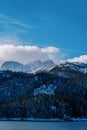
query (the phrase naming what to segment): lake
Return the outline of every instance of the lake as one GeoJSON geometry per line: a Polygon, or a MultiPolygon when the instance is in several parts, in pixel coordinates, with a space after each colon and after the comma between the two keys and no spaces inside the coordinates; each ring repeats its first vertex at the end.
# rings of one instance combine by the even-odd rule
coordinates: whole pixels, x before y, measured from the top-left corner
{"type": "Polygon", "coordinates": [[[15,121],[0,121],[0,130],[87,130],[87,122],[23,122],[17,121],[19,122],[15,121]]]}

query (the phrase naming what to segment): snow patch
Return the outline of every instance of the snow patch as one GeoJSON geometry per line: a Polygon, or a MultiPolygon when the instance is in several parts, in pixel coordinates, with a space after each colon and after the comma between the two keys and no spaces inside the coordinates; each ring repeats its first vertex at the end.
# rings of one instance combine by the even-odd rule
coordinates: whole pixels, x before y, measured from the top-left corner
{"type": "Polygon", "coordinates": [[[51,85],[53,84],[48,84],[50,85],[42,85],[41,87],[34,90],[34,96],[40,94],[45,94],[54,95],[54,90],[58,87],[51,85]]]}

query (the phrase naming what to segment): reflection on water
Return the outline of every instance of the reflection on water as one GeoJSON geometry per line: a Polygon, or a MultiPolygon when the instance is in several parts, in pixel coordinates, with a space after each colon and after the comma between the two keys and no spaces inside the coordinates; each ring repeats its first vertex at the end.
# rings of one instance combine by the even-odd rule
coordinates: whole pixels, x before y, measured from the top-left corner
{"type": "Polygon", "coordinates": [[[0,121],[0,130],[87,130],[87,122],[16,122],[12,121],[14,122],[6,121],[0,121]]]}

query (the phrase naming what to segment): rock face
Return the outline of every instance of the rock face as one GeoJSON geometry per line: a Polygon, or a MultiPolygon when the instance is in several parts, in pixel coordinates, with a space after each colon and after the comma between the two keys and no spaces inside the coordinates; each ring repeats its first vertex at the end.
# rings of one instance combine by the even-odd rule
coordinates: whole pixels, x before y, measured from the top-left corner
{"type": "Polygon", "coordinates": [[[12,61],[7,61],[2,64],[1,69],[2,70],[10,70],[14,72],[14,71],[19,72],[19,71],[22,72],[31,73],[35,73],[41,71],[49,71],[47,70],[52,69],[50,68],[55,66],[55,64],[52,60],[48,60],[44,62],[38,61],[31,62],[25,65],[22,64],[18,62],[12,61]]]}
{"type": "MultiPolygon", "coordinates": [[[[31,118],[58,118],[68,120],[72,118],[72,117],[87,118],[87,72],[85,71],[78,71],[83,68],[86,69],[86,64],[78,65],[77,66],[77,63],[70,64],[72,63],[66,63],[64,64],[63,64],[52,67],[52,69],[42,72],[43,71],[33,74],[25,73],[21,72],[3,71],[2,69],[0,72],[0,117],[1,119],[6,118],[8,119],[13,118],[11,119],[18,118],[22,119],[31,118]]],[[[36,65],[43,64],[39,61],[36,65]]]]}

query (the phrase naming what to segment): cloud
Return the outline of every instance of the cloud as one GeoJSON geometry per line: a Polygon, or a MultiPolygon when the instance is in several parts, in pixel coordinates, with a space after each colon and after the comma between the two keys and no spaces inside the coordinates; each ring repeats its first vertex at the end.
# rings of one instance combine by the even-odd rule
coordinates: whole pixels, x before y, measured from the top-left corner
{"type": "Polygon", "coordinates": [[[65,53],[61,52],[61,49],[56,47],[51,46],[45,47],[43,47],[39,48],[41,47],[31,45],[30,43],[30,46],[28,42],[27,45],[25,42],[21,42],[21,40],[17,38],[15,38],[13,37],[12,39],[8,37],[6,38],[2,37],[1,39],[0,37],[0,67],[2,63],[6,61],[17,61],[21,63],[26,64],[32,61],[41,60],[41,61],[45,61],[49,59],[53,60],[54,62],[59,64],[59,63],[67,61],[70,62],[76,62],[87,63],[87,55],[81,55],[81,56],[70,59],[66,59],[65,61],[65,53]]]}
{"type": "Polygon", "coordinates": [[[25,28],[32,29],[33,26],[28,24],[23,23],[20,21],[14,18],[12,18],[8,16],[0,14],[0,24],[5,26],[6,25],[10,25],[8,26],[15,25],[16,25],[20,27],[25,28]]]}
{"type": "Polygon", "coordinates": [[[21,45],[5,44],[4,45],[0,45],[0,66],[3,62],[8,61],[12,61],[10,60],[15,61],[17,61],[24,64],[29,63],[31,61],[39,60],[44,61],[48,59],[52,59],[55,63],[57,59],[56,60],[55,55],[59,54],[60,56],[60,52],[59,48],[48,46],[50,47],[41,48],[36,46],[24,45],[26,46],[21,45]]]}
{"type": "Polygon", "coordinates": [[[66,61],[73,62],[78,62],[83,63],[87,63],[87,55],[81,55],[80,57],[76,57],[71,59],[69,59],[66,61]]]}
{"type": "Polygon", "coordinates": [[[61,50],[58,49],[60,48],[52,47],[45,47],[47,48],[43,48],[40,50],[44,53],[56,53],[61,50]]]}
{"type": "Polygon", "coordinates": [[[34,25],[24,23],[19,20],[5,15],[1,14],[0,15],[0,28],[2,31],[3,32],[7,34],[13,35],[13,34],[17,35],[26,33],[30,30],[36,27],[32,26],[34,25]]]}
{"type": "Polygon", "coordinates": [[[0,45],[9,44],[18,45],[22,43],[20,39],[16,36],[12,35],[14,36],[10,35],[12,36],[6,35],[2,36],[0,36],[0,45]]]}

